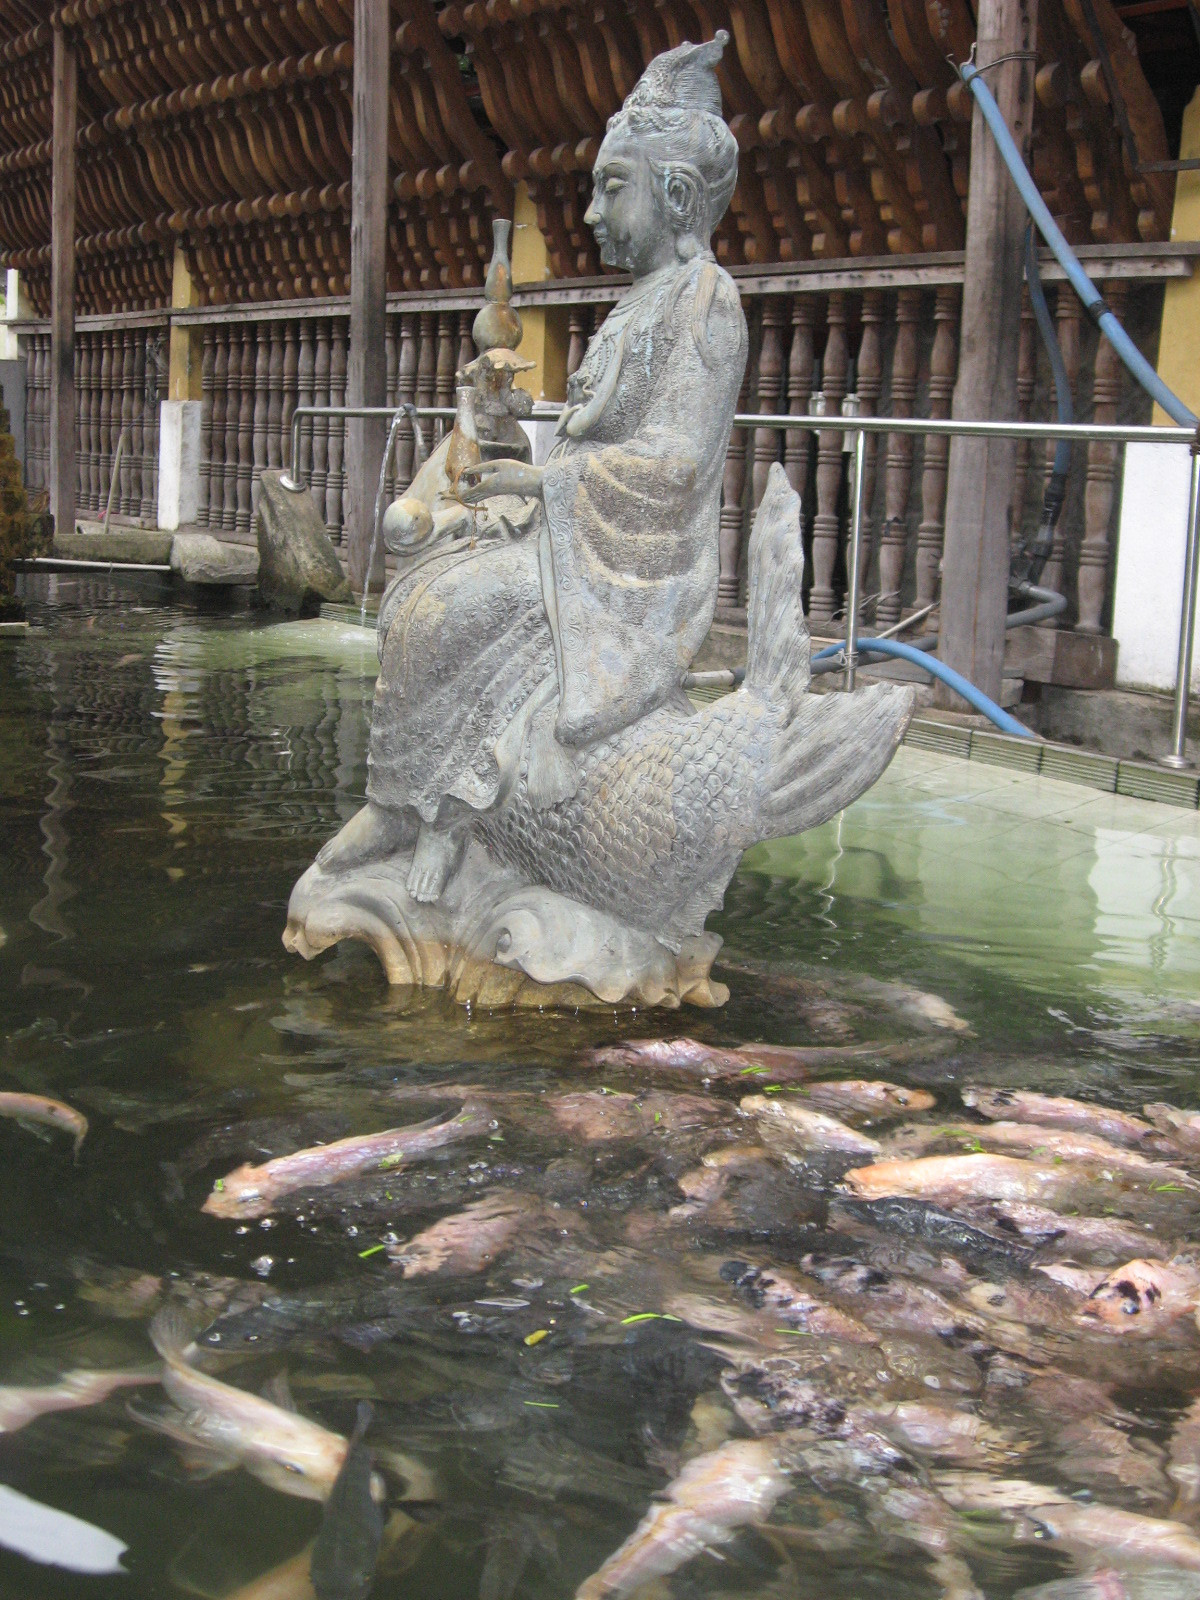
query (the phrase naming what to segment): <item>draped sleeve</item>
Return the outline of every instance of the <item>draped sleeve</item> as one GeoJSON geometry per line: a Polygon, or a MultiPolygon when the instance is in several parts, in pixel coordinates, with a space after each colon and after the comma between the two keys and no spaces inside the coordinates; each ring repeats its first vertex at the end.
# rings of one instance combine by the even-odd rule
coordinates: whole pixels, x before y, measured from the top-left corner
{"type": "Polygon", "coordinates": [[[736,286],[716,264],[706,258],[686,265],[665,296],[653,296],[631,320],[613,358],[621,363],[609,400],[584,437],[572,440],[545,467],[543,490],[546,514],[542,540],[543,585],[557,652],[561,694],[556,733],[563,744],[578,746],[611,734],[662,704],[675,693],[711,623],[717,593],[720,489],[731,426],[749,344],[736,286]]]}

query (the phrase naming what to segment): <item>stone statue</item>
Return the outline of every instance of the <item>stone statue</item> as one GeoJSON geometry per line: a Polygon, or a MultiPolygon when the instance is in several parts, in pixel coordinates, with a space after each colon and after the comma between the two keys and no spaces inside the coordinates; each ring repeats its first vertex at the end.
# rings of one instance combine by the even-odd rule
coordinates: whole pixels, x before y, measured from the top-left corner
{"type": "Polygon", "coordinates": [[[607,265],[630,271],[634,282],[595,336],[570,384],[553,453],[541,469],[523,452],[497,455],[498,441],[511,437],[512,351],[490,350],[463,372],[456,426],[385,519],[385,539],[402,560],[378,616],[381,666],[372,719],[367,805],[328,843],[293,891],[285,943],[307,957],[347,936],[369,940],[395,983],[446,984],[460,1000],[486,1003],[720,1004],[728,993],[708,975],[720,941],[703,927],[748,845],[803,830],[835,813],[877,778],[894,753],[912,709],[911,690],[881,685],[849,695],[810,696],[798,499],[776,464],[755,522],[749,550],[749,659],[742,687],[698,712],[681,687],[716,609],[720,484],[749,341],[737,289],[709,248],[737,181],[737,146],[722,118],[716,68],[728,35],[707,43],[681,46],[653,60],[608,128],[595,164],[589,222],[607,265]]]}

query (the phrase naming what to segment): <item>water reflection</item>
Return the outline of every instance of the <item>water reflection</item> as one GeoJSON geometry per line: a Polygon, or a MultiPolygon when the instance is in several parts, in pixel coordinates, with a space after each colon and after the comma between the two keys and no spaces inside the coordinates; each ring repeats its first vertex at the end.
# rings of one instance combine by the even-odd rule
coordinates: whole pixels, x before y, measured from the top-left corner
{"type": "MultiPolygon", "coordinates": [[[[375,1594],[561,1600],[601,1567],[690,1460],[775,1434],[786,1406],[820,1405],[772,1511],[643,1591],[647,1595],[1001,1596],[1070,1578],[1077,1600],[1195,1594],[1189,1568],[1144,1557],[1104,1590],[1085,1575],[1117,1560],[1096,1529],[1038,1535],[1056,1519],[1104,1508],[1197,1525],[1185,1486],[1199,1347],[1189,1315],[1146,1344],[1080,1332],[1068,1289],[1031,1269],[1038,1246],[979,1211],[951,1237],[896,1232],[932,1214],[897,1204],[885,1235],[838,1188],[850,1158],[772,1147],[765,1112],[738,1111],[747,1091],[773,1088],[770,1071],[748,1063],[746,1081],[670,1080],[591,1064],[590,1049],[628,1035],[677,1032],[679,1017],[468,1015],[436,995],[388,990],[369,951],[351,947],[306,966],[280,946],[287,893],[318,847],[361,803],[375,652],[359,629],[172,611],[154,591],[59,580],[35,596],[28,640],[0,648],[0,928],[1,1088],[51,1093],[83,1108],[92,1124],[81,1157],[0,1120],[0,1386],[49,1384],[71,1368],[136,1368],[153,1362],[148,1318],[163,1305],[184,1307],[198,1331],[223,1311],[224,1339],[204,1346],[210,1373],[250,1395],[287,1385],[303,1416],[346,1433],[361,1397],[375,1403],[375,1446],[418,1459],[437,1476],[436,1504],[398,1506],[375,1594]],[[469,1091],[492,1097],[496,1127],[430,1161],[355,1176],[263,1217],[225,1223],[199,1207],[238,1165],[456,1111],[469,1091]],[[523,1226],[478,1273],[408,1275],[389,1250],[429,1263],[430,1230],[494,1192],[524,1196],[523,1226]],[[957,1429],[939,1454],[896,1430],[957,1429]],[[842,1320],[835,1335],[803,1323],[828,1303],[842,1320]],[[784,1303],[761,1278],[766,1267],[799,1291],[784,1303]],[[1013,1506],[1017,1481],[1054,1501],[1013,1506]]],[[[872,795],[813,835],[759,848],[733,881],[720,919],[730,1007],[683,1024],[713,1048],[755,1041],[877,1053],[821,1072],[833,1078],[889,1077],[937,1098],[903,1137],[924,1140],[969,1115],[957,1091],[970,1082],[1071,1094],[1137,1113],[1146,1101],[1200,1104],[1196,818],[906,751],[872,795]],[[972,1023],[973,1037],[924,1028],[877,979],[939,995],[972,1023]]],[[[0,1552],[0,1593],[26,1597],[232,1595],[279,1568],[277,1594],[305,1595],[302,1552],[318,1530],[319,1508],[181,1448],[114,1397],[95,1407],[45,1416],[0,1439],[0,1480],[129,1544],[128,1577],[81,1578],[0,1552]]],[[[1185,1184],[1110,1194],[1173,1247],[1200,1238],[1200,1215],[1185,1184]]],[[[856,1131],[882,1144],[897,1124],[864,1117],[856,1131]]],[[[138,1395],[133,1408],[155,1420],[162,1396],[138,1395]]]]}

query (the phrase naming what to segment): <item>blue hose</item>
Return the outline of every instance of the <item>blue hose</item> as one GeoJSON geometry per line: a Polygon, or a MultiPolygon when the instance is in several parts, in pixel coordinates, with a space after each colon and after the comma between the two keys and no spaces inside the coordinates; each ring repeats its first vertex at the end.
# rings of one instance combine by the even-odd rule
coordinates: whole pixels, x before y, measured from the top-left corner
{"type": "MultiPolygon", "coordinates": [[[[968,680],[939,660],[912,646],[890,639],[859,638],[856,648],[861,652],[898,658],[914,663],[932,676],[946,684],[1003,732],[1023,738],[1036,738],[1031,731],[985,695],[968,680]]],[[[825,647],[811,658],[814,663],[831,657],[844,649],[843,643],[825,647]]]]}
{"type": "Polygon", "coordinates": [[[957,70],[976,101],[1026,207],[1088,313],[1108,339],[1131,374],[1172,419],[1179,426],[1196,428],[1200,420],[1168,387],[1141,354],[1092,283],[1055,222],[1023,160],[999,108],[978,67],[968,62],[957,70]]]}

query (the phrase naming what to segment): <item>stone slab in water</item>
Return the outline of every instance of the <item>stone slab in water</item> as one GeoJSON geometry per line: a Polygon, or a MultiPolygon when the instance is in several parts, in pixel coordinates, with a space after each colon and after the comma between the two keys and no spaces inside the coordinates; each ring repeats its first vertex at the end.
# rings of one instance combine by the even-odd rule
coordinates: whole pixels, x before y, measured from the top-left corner
{"type": "Polygon", "coordinates": [[[280,472],[270,471],[262,473],[260,502],[256,519],[260,596],[267,606],[293,613],[316,611],[322,601],[351,603],[353,596],[336,553],[308,489],[285,489],[280,472]]]}
{"type": "Polygon", "coordinates": [[[56,532],[53,544],[53,554],[64,559],[131,562],[159,565],[169,564],[173,534],[155,529],[111,526],[104,532],[99,524],[82,524],[73,531],[56,532]]]}
{"type": "Polygon", "coordinates": [[[170,566],[184,581],[201,585],[226,586],[253,583],[257,580],[260,562],[258,551],[252,546],[229,544],[218,540],[210,534],[175,534],[171,547],[170,566]]]}

